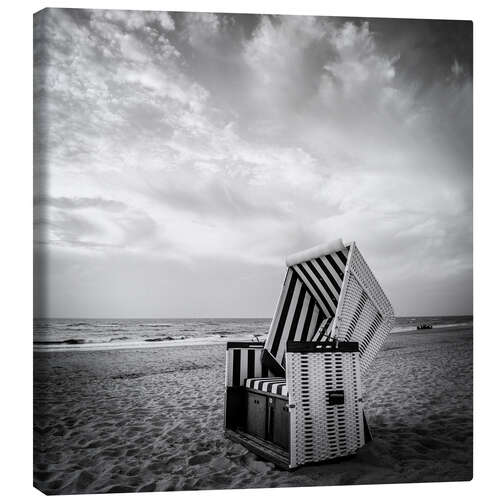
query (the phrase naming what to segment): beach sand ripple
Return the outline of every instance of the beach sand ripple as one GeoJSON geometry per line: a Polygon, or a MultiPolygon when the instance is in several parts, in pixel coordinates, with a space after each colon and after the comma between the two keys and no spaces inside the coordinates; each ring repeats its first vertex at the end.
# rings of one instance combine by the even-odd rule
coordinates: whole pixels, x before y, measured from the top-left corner
{"type": "Polygon", "coordinates": [[[354,457],[329,464],[303,467],[294,472],[280,471],[272,464],[260,459],[240,445],[227,440],[223,437],[224,347],[219,345],[82,352],[36,352],[35,357],[34,485],[46,493],[55,494],[241,488],[401,482],[470,480],[472,476],[472,328],[454,328],[428,333],[392,334],[365,378],[365,408],[375,439],[354,457]]]}

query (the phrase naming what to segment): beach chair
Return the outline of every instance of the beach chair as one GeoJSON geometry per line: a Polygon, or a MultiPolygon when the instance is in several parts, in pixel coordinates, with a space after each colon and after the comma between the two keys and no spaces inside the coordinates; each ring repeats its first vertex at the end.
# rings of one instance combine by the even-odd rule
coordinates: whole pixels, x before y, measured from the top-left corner
{"type": "Polygon", "coordinates": [[[291,469],[309,463],[326,461],[353,454],[371,438],[363,409],[362,378],[391,330],[394,319],[392,306],[354,243],[344,245],[340,239],[290,256],[286,259],[287,271],[278,304],[265,342],[228,342],[226,353],[225,433],[227,437],[244,445],[257,454],[275,463],[282,468],[291,469]]]}

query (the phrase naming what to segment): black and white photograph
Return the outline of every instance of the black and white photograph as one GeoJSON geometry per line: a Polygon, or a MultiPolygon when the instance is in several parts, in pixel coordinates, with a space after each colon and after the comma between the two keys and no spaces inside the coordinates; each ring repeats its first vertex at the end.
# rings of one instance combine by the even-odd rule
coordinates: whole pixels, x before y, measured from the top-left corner
{"type": "Polygon", "coordinates": [[[33,486],[47,495],[471,481],[473,472],[473,21],[459,20],[59,8],[46,8],[33,15],[33,486]]]}

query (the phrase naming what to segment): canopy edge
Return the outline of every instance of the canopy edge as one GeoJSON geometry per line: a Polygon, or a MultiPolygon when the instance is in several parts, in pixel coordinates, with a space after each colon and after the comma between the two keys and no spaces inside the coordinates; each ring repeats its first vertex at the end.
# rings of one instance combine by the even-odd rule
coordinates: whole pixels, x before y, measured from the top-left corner
{"type": "Polygon", "coordinates": [[[285,262],[287,267],[291,267],[300,263],[324,256],[333,253],[344,250],[347,246],[343,243],[341,238],[339,238],[323,244],[321,244],[316,246],[290,255],[286,257],[285,262]]]}

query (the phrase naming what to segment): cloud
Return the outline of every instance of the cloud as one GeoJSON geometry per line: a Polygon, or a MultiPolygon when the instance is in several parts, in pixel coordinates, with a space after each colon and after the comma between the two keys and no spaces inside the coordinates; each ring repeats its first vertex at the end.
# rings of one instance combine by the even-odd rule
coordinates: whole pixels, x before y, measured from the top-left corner
{"type": "Polygon", "coordinates": [[[455,58],[452,66],[451,69],[452,74],[456,77],[459,77],[464,71],[463,67],[460,65],[456,59],[455,58]]]}
{"type": "MultiPolygon", "coordinates": [[[[402,313],[428,312],[433,308],[412,303],[402,289],[409,283],[424,291],[430,281],[443,291],[449,282],[466,284],[472,268],[472,66],[468,25],[425,21],[369,20],[292,16],[264,16],[49,9],[43,12],[34,31],[39,48],[35,54],[35,92],[45,120],[36,139],[47,189],[40,217],[46,244],[76,255],[105,259],[123,254],[161,266],[168,261],[181,262],[187,272],[208,261],[240,266],[262,283],[270,268],[281,270],[283,255],[338,236],[357,241],[402,313]]],[[[461,311],[472,291],[465,287],[462,295],[442,300],[442,311],[461,311]]]]}
{"type": "Polygon", "coordinates": [[[183,18],[184,29],[183,34],[184,36],[192,47],[203,50],[213,39],[218,33],[221,26],[221,22],[216,14],[206,13],[186,13],[183,18]]]}
{"type": "Polygon", "coordinates": [[[98,197],[47,197],[43,195],[35,199],[35,241],[45,244],[52,244],[79,249],[102,250],[112,249],[133,250],[140,249],[147,252],[153,252],[166,246],[166,242],[158,238],[156,222],[147,213],[129,206],[124,202],[98,197]]]}
{"type": "Polygon", "coordinates": [[[128,206],[123,202],[96,197],[92,198],[88,197],[76,197],[72,198],[64,197],[53,198],[49,197],[50,198],[41,198],[37,203],[45,203],[46,205],[68,210],[87,208],[98,208],[115,212],[125,210],[128,206]]]}
{"type": "Polygon", "coordinates": [[[127,30],[134,31],[140,30],[146,27],[152,27],[159,26],[166,31],[170,31],[175,29],[175,24],[171,16],[166,12],[153,12],[131,11],[109,10],[92,11],[92,19],[99,19],[119,24],[127,30]]]}

